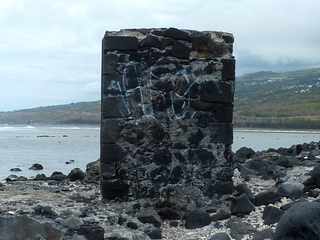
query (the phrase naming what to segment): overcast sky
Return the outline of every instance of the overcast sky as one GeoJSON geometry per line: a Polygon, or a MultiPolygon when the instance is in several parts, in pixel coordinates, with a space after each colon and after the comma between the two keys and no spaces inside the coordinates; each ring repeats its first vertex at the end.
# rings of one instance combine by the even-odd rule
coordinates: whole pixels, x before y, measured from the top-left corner
{"type": "Polygon", "coordinates": [[[237,59],[237,74],[265,70],[280,71],[320,66],[320,0],[314,0],[131,0],[0,0],[0,111],[99,99],[100,71],[100,60],[101,40],[105,30],[117,30],[121,28],[160,27],[177,27],[201,30],[218,30],[232,32],[235,36],[235,55],[237,59]]]}

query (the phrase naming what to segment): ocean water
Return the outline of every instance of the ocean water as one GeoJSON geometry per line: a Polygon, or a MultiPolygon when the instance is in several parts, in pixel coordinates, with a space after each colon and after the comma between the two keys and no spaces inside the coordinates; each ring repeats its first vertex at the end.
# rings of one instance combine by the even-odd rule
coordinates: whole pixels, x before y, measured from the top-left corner
{"type": "MultiPolygon", "coordinates": [[[[30,177],[40,173],[44,173],[49,176],[54,171],[60,171],[66,174],[72,169],[78,167],[84,170],[87,163],[94,161],[98,159],[100,150],[99,145],[100,131],[97,126],[18,126],[0,125],[0,181],[9,175],[12,174],[30,177]],[[28,168],[35,163],[39,163],[44,166],[44,170],[40,171],[33,171],[28,168]],[[18,167],[21,168],[23,172],[10,172],[9,169],[18,167]],[[67,165],[66,162],[74,159],[74,163],[67,165]]],[[[247,146],[257,150],[263,150],[271,147],[275,148],[284,147],[288,147],[294,144],[315,141],[320,141],[320,131],[287,131],[235,129],[233,149],[235,151],[243,146],[247,146]]]]}
{"type": "Polygon", "coordinates": [[[53,171],[59,171],[67,173],[74,168],[78,167],[84,170],[87,163],[94,161],[98,159],[100,150],[99,145],[100,131],[98,127],[92,126],[73,127],[67,126],[0,126],[0,180],[11,174],[26,176],[33,176],[39,173],[44,173],[49,176],[53,171]],[[43,165],[44,171],[33,171],[28,168],[35,163],[39,163],[43,165]],[[10,172],[9,170],[16,167],[21,168],[23,172],[10,172]],[[74,159],[74,163],[67,165],[66,162],[74,159]]]}

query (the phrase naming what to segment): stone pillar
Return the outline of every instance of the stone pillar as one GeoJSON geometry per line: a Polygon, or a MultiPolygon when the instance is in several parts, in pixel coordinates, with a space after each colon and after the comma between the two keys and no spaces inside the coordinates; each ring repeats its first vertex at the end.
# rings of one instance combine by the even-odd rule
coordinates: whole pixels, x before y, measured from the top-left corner
{"type": "Polygon", "coordinates": [[[166,29],[132,29],[105,33],[102,45],[102,110],[101,133],[101,189],[104,199],[122,199],[159,196],[160,189],[169,185],[195,185],[206,195],[210,196],[231,192],[232,188],[230,163],[228,162],[233,136],[232,122],[235,74],[235,60],[232,54],[234,38],[232,34],[221,32],[202,32],[170,28],[166,29]]]}

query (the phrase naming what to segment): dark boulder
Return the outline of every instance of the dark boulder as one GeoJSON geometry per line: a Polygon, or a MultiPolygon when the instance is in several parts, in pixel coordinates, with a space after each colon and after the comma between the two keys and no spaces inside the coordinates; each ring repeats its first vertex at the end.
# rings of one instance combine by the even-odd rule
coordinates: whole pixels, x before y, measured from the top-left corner
{"type": "Polygon", "coordinates": [[[316,166],[310,173],[310,177],[303,183],[305,186],[305,190],[307,191],[315,188],[319,188],[320,186],[320,165],[318,166],[316,166]]]}
{"type": "Polygon", "coordinates": [[[256,206],[266,205],[271,204],[273,204],[281,199],[281,196],[276,189],[271,189],[258,193],[255,197],[255,202],[254,202],[256,206]]]}
{"type": "Polygon", "coordinates": [[[44,169],[42,165],[37,163],[35,164],[34,164],[28,169],[33,170],[43,170],[44,169]]]}
{"type": "Polygon", "coordinates": [[[67,176],[65,175],[61,172],[58,172],[56,171],[52,173],[52,174],[49,178],[50,180],[61,181],[65,180],[67,176]]]}
{"type": "Polygon", "coordinates": [[[246,194],[242,194],[242,195],[233,199],[231,203],[231,213],[234,215],[242,215],[249,214],[253,211],[255,207],[246,194]]]}
{"type": "Polygon", "coordinates": [[[101,193],[104,199],[111,200],[120,199],[124,200],[128,198],[129,191],[129,187],[128,182],[120,179],[103,179],[102,182],[103,183],[101,186],[101,193]]]}
{"type": "Polygon", "coordinates": [[[208,240],[231,240],[230,236],[226,233],[217,233],[208,238],[208,240]]]}
{"type": "Polygon", "coordinates": [[[47,180],[47,176],[44,174],[37,174],[34,179],[36,181],[43,181],[47,180]]]}
{"type": "Polygon", "coordinates": [[[77,231],[78,234],[83,236],[88,240],[104,240],[104,229],[100,226],[96,224],[83,224],[85,225],[81,225],[79,229],[77,231]]]}
{"type": "Polygon", "coordinates": [[[278,190],[279,194],[283,197],[287,197],[291,199],[297,199],[303,196],[304,190],[304,185],[300,183],[283,183],[278,186],[278,190]]]}
{"type": "Polygon", "coordinates": [[[271,229],[267,229],[260,231],[256,232],[253,236],[253,240],[272,240],[274,237],[274,231],[271,229]]]}
{"type": "Polygon", "coordinates": [[[230,228],[230,233],[231,237],[237,240],[241,240],[246,235],[251,235],[256,232],[256,230],[253,226],[246,222],[245,222],[238,218],[231,218],[226,224],[227,227],[230,228]]]}
{"type": "Polygon", "coordinates": [[[19,168],[13,168],[9,170],[12,172],[19,172],[23,171],[19,168]]]}
{"type": "Polygon", "coordinates": [[[146,208],[141,210],[138,214],[137,217],[140,222],[144,223],[148,223],[154,225],[156,227],[160,227],[162,223],[161,220],[160,216],[158,214],[154,209],[150,207],[151,208],[146,208]]]}
{"type": "Polygon", "coordinates": [[[212,221],[219,221],[227,219],[231,217],[231,213],[229,209],[224,207],[219,209],[218,210],[216,213],[210,215],[212,221]]]}
{"type": "Polygon", "coordinates": [[[0,240],[13,240],[40,239],[61,240],[63,237],[63,233],[56,229],[49,223],[41,223],[29,217],[25,216],[12,216],[8,217],[2,216],[0,218],[0,240]]]}
{"type": "Polygon", "coordinates": [[[51,206],[48,206],[38,205],[34,207],[34,214],[47,217],[48,218],[50,218],[54,219],[59,216],[58,215],[53,209],[51,206]]]}
{"type": "Polygon", "coordinates": [[[251,158],[255,155],[255,151],[252,149],[247,147],[244,147],[240,148],[240,149],[236,151],[235,155],[238,161],[239,160],[241,161],[246,160],[251,158]]]}
{"type": "Polygon", "coordinates": [[[278,222],[283,214],[284,213],[281,209],[271,206],[267,206],[264,208],[263,217],[264,222],[266,225],[270,225],[278,222]]]}
{"type": "Polygon", "coordinates": [[[198,210],[199,209],[195,210],[194,210],[186,214],[185,219],[185,227],[188,229],[192,229],[201,228],[210,224],[211,223],[211,219],[209,214],[205,211],[200,209],[198,210]]]}
{"type": "Polygon", "coordinates": [[[100,160],[98,160],[87,164],[86,168],[85,181],[89,183],[99,183],[100,179],[100,160]]]}
{"type": "Polygon", "coordinates": [[[291,207],[290,211],[286,211],[286,213],[281,217],[280,221],[277,226],[274,240],[316,240],[320,239],[320,203],[312,202],[307,202],[303,203],[298,203],[291,207]]]}
{"type": "Polygon", "coordinates": [[[143,232],[151,238],[149,239],[162,239],[162,233],[161,228],[153,226],[149,224],[144,227],[143,232]]]}
{"type": "Polygon", "coordinates": [[[76,168],[72,170],[71,171],[68,176],[68,177],[70,180],[71,181],[77,181],[77,180],[81,181],[85,178],[85,174],[80,168],[76,168]]]}
{"type": "Polygon", "coordinates": [[[236,185],[234,188],[239,195],[246,194],[251,202],[254,202],[254,195],[251,190],[248,186],[247,184],[243,183],[236,185]]]}

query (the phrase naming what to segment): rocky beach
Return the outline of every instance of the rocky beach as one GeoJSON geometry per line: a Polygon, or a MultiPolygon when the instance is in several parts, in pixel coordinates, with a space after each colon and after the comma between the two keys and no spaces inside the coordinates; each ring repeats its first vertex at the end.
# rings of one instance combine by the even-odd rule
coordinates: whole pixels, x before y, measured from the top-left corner
{"type": "Polygon", "coordinates": [[[101,198],[99,180],[100,169],[99,161],[88,164],[86,171],[75,169],[67,175],[57,172],[48,177],[42,174],[29,178],[10,176],[0,187],[0,222],[1,240],[22,239],[55,239],[136,240],[159,239],[177,240],[184,239],[190,240],[203,239],[208,240],[239,239],[253,239],[257,240],[268,239],[319,239],[319,220],[320,205],[319,201],[320,187],[319,179],[320,175],[320,142],[314,142],[306,144],[296,145],[289,148],[270,149],[260,152],[256,152],[249,148],[242,148],[233,154],[233,185],[227,189],[223,186],[220,193],[215,192],[211,198],[206,195],[195,185],[183,186],[175,183],[160,189],[160,198],[130,198],[126,201],[106,201],[101,198]]]}

